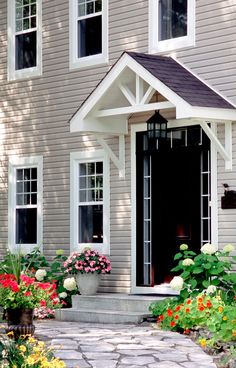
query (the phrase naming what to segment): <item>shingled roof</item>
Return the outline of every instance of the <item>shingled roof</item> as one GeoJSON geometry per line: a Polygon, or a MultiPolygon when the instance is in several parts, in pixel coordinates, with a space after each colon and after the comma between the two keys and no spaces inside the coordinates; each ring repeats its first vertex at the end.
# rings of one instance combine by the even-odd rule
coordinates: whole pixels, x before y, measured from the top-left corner
{"type": "Polygon", "coordinates": [[[236,108],[220,95],[217,93],[184,67],[171,57],[132,52],[125,52],[154,76],[162,82],[184,100],[192,106],[218,108],[234,109],[236,108]]]}

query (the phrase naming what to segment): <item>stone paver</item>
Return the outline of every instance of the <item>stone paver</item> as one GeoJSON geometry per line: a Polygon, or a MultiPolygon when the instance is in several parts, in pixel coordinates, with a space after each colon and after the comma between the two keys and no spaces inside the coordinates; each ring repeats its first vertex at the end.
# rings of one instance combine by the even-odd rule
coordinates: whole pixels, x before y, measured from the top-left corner
{"type": "Polygon", "coordinates": [[[56,356],[64,360],[68,368],[137,368],[141,367],[146,368],[216,368],[212,358],[188,338],[179,334],[155,329],[150,325],[123,325],[99,324],[72,322],[64,322],[52,320],[36,322],[36,337],[42,340],[47,341],[49,345],[57,347],[56,356]]]}

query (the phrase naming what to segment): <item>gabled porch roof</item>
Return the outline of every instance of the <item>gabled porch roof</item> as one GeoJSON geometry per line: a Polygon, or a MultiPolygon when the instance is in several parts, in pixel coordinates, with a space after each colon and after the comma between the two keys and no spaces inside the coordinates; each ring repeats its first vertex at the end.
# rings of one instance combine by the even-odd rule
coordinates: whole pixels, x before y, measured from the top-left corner
{"type": "Polygon", "coordinates": [[[218,151],[228,163],[232,161],[232,135],[231,122],[236,120],[236,107],[219,93],[209,86],[178,61],[170,57],[130,52],[124,52],[118,60],[80,107],[70,121],[70,132],[92,132],[119,135],[128,134],[128,119],[131,114],[143,112],[152,112],[156,110],[175,110],[175,123],[182,119],[192,123],[200,124],[211,140],[216,146],[218,151]],[[209,127],[210,122],[225,123],[226,141],[225,147],[220,143],[215,134],[209,127]],[[158,93],[158,101],[153,97],[158,93]]]}

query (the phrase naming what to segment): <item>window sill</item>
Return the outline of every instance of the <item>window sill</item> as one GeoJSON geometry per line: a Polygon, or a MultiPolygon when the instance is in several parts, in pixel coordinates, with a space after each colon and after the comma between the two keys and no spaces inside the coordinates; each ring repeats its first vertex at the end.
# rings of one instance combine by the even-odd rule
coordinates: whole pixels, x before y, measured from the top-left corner
{"type": "Polygon", "coordinates": [[[33,68],[24,69],[15,71],[9,71],[8,76],[8,81],[15,81],[34,78],[34,77],[38,77],[42,76],[42,72],[41,68],[37,67],[33,67],[33,68]]]}
{"type": "Polygon", "coordinates": [[[195,46],[195,40],[191,37],[182,37],[178,38],[174,38],[169,40],[161,41],[156,44],[154,44],[150,45],[149,52],[150,54],[157,53],[162,53],[173,52],[182,49],[195,46]]]}
{"type": "Polygon", "coordinates": [[[90,67],[98,65],[102,66],[103,65],[108,65],[108,58],[105,56],[101,54],[97,55],[94,55],[77,59],[73,61],[70,61],[70,70],[79,69],[90,67]]]}

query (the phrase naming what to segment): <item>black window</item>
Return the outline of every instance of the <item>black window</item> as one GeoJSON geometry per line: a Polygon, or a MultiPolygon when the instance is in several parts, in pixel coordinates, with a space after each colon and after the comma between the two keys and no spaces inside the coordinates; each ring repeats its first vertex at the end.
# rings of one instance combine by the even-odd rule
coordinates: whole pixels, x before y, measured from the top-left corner
{"type": "Polygon", "coordinates": [[[159,26],[159,40],[165,40],[185,36],[187,35],[187,16],[188,18],[187,11],[187,0],[160,0],[160,6],[159,11],[160,9],[159,26]]]}

